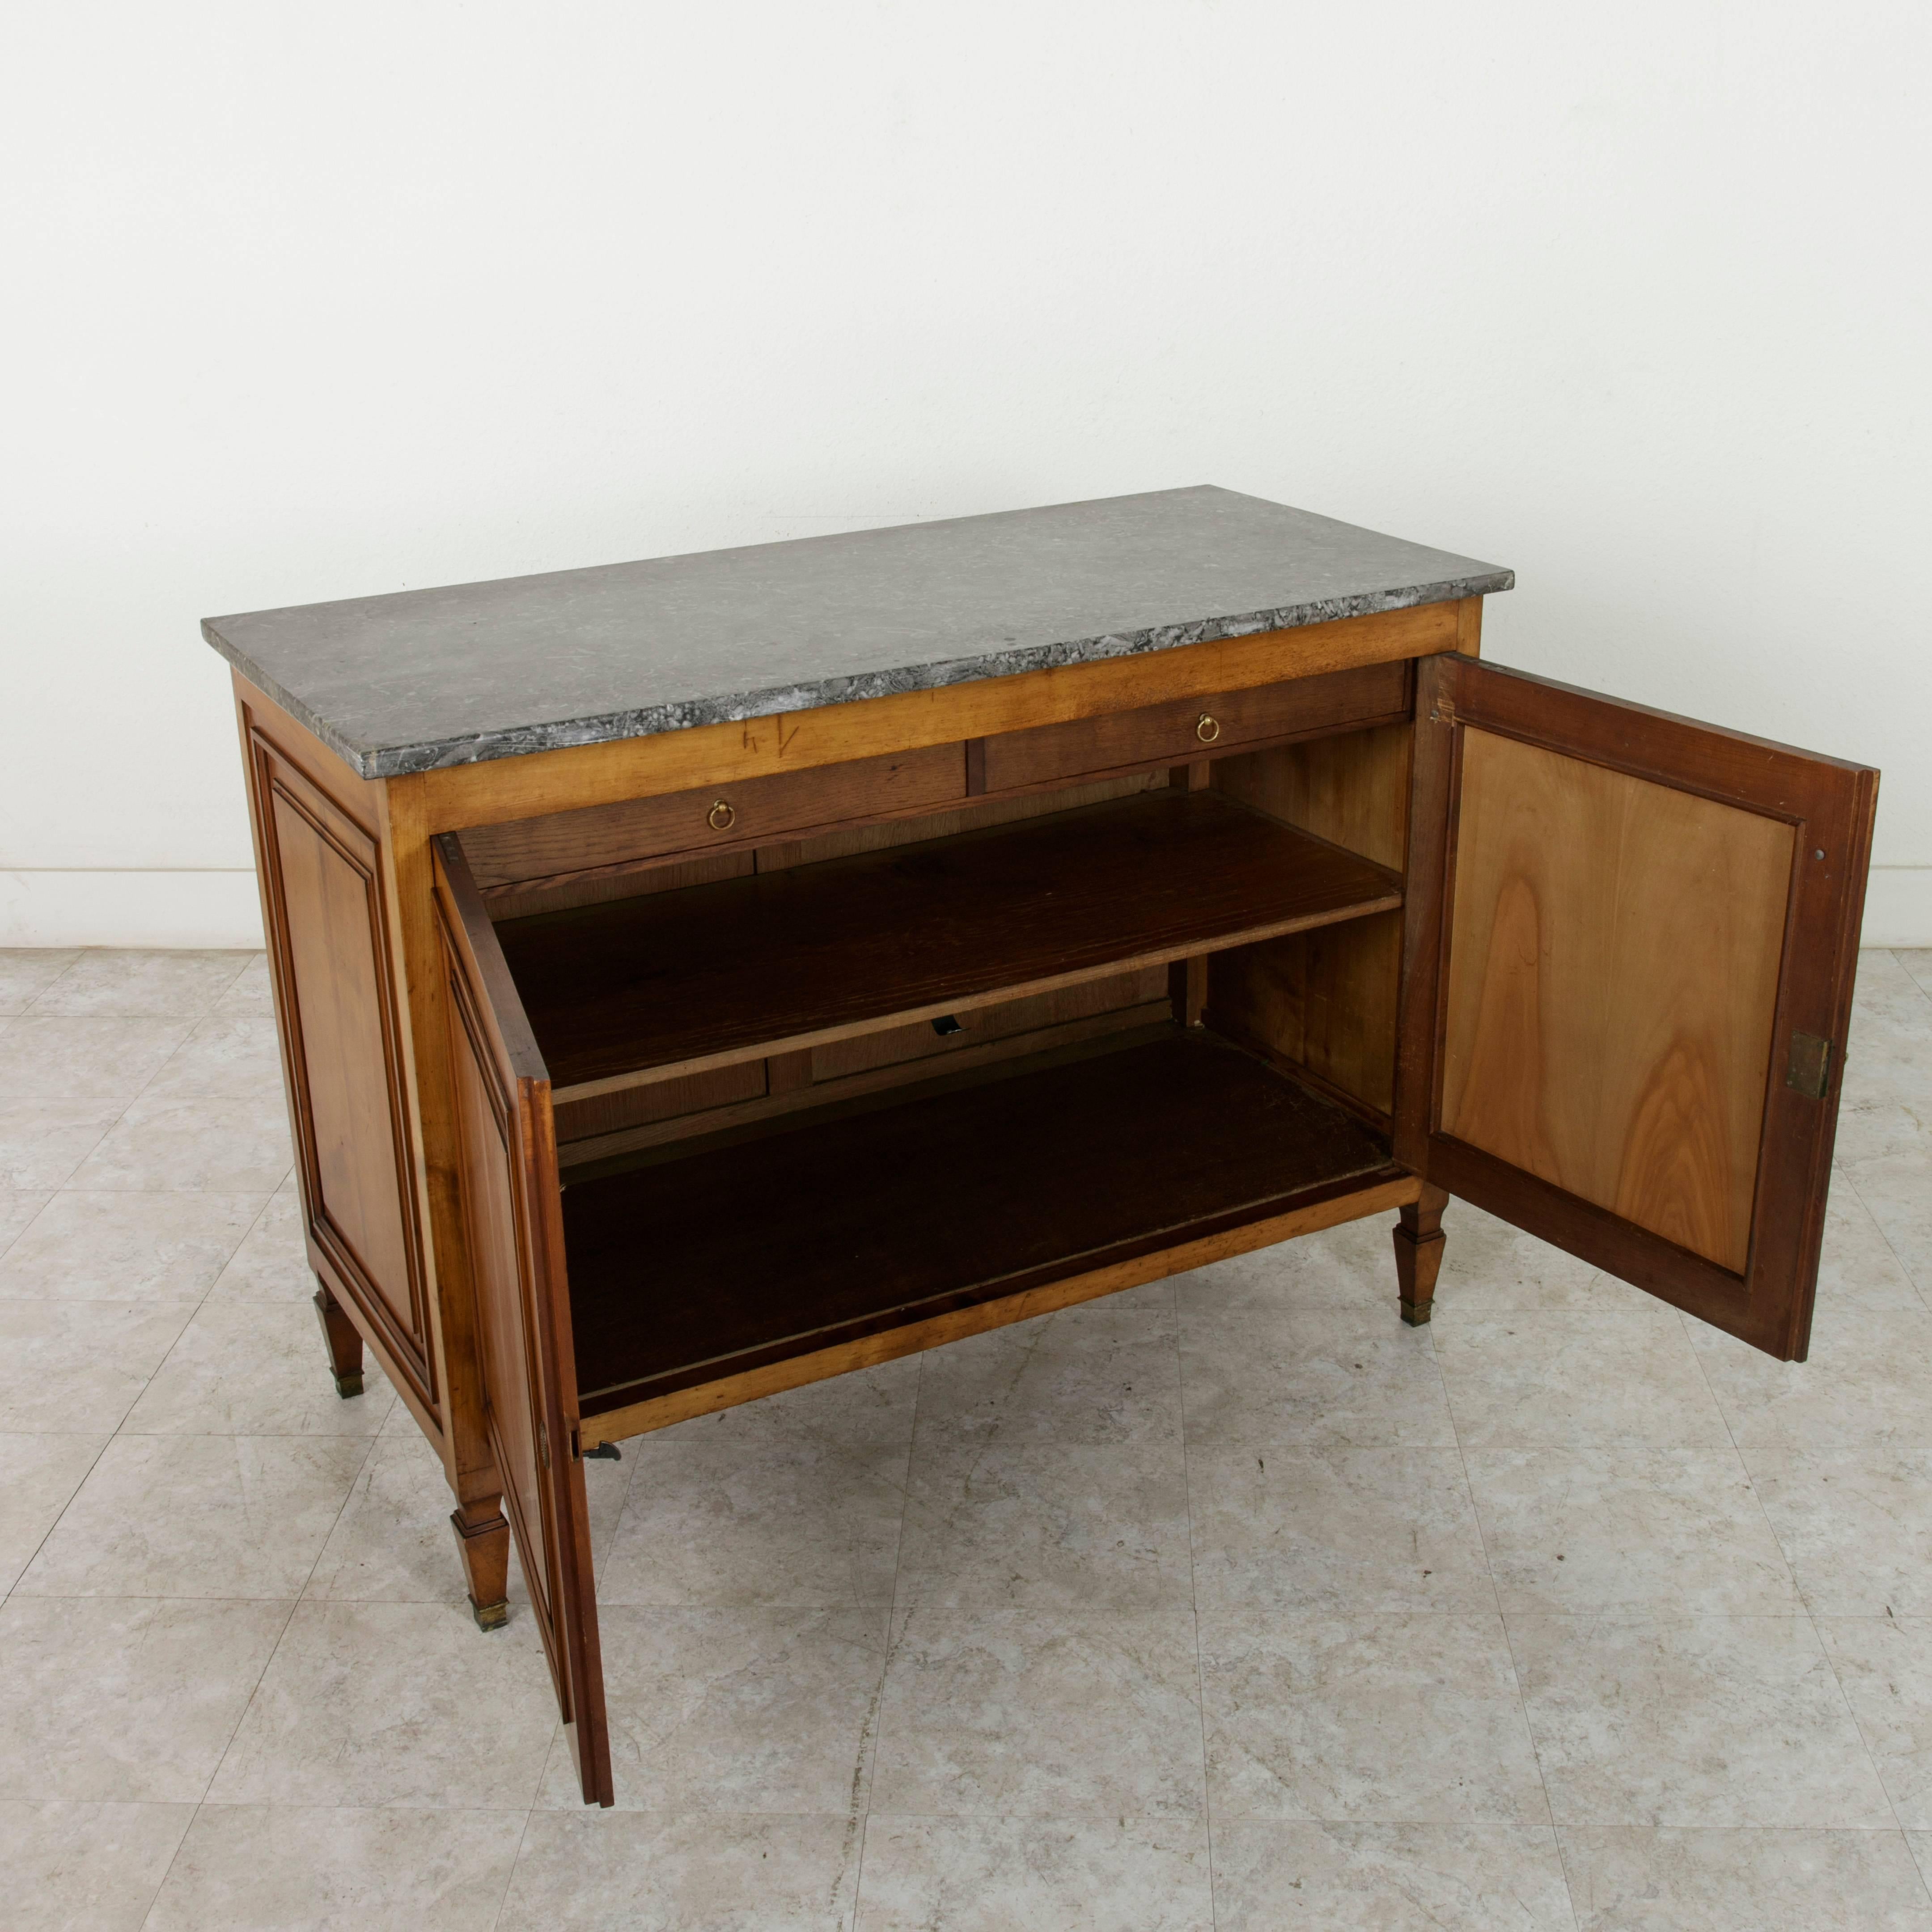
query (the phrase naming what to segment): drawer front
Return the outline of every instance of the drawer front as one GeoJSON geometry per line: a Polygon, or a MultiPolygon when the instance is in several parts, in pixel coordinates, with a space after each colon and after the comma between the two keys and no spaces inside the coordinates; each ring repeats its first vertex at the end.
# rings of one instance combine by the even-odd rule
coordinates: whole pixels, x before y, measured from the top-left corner
{"type": "Polygon", "coordinates": [[[983,788],[988,793],[1064,781],[1165,761],[1176,764],[1218,756],[1258,742],[1390,722],[1408,716],[1412,671],[1408,662],[1398,660],[1208,697],[1190,698],[1072,722],[991,736],[983,740],[983,788]]]}
{"type": "Polygon", "coordinates": [[[463,845],[478,885],[486,891],[507,884],[648,859],[742,848],[849,820],[941,808],[965,796],[964,748],[952,743],[878,758],[754,778],[725,784],[470,830],[462,834],[463,845]]]}

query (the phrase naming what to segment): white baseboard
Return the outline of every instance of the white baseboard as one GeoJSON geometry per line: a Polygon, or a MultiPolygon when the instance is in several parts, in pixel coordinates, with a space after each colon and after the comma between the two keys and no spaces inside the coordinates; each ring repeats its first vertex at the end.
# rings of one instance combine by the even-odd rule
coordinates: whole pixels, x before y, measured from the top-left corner
{"type": "MultiPolygon", "coordinates": [[[[16,947],[82,946],[195,948],[259,947],[262,943],[259,903],[252,870],[150,871],[0,871],[0,946],[16,947]]],[[[1932,866],[1874,867],[1868,885],[1862,943],[1872,946],[1932,947],[1932,866]]]]}
{"type": "Polygon", "coordinates": [[[0,871],[0,947],[123,946],[148,948],[259,948],[264,943],[255,876],[251,870],[0,871]]]}

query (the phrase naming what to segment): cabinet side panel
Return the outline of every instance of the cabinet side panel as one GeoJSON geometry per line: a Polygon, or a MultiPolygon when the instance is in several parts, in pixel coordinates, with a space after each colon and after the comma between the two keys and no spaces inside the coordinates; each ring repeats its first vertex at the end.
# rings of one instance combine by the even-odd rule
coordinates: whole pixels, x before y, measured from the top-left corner
{"type": "MultiPolygon", "coordinates": [[[[1392,912],[1216,955],[1208,963],[1209,1023],[1256,1042],[1382,1114],[1392,1113],[1402,928],[1402,914],[1392,912]]],[[[1399,871],[1405,863],[1412,730],[1406,723],[1221,760],[1214,765],[1215,788],[1256,808],[1399,871]]]]}
{"type": "Polygon", "coordinates": [[[1472,728],[1465,735],[1442,1082],[1441,1130],[1738,1274],[1746,1267],[1792,870],[1792,829],[1786,823],[1472,728]]]}
{"type": "Polygon", "coordinates": [[[430,1337],[426,1271],[413,1186],[401,1044],[382,885],[380,845],[374,833],[291,760],[256,725],[248,737],[267,876],[264,897],[310,1250],[407,1391],[434,1420],[440,1400],[430,1337]]]}

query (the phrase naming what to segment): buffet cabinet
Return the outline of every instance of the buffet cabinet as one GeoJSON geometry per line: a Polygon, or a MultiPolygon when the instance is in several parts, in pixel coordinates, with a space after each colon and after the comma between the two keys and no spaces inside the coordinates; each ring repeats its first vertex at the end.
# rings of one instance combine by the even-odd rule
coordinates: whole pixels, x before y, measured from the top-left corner
{"type": "Polygon", "coordinates": [[[449,1470],[457,1540],[478,1622],[503,1620],[508,1538],[514,1536],[587,1802],[612,1797],[583,1462],[628,1437],[1370,1214],[1392,1214],[1400,1316],[1429,1319],[1447,1198],[1457,1195],[1781,1358],[1802,1358],[1809,1328],[1876,784],[1874,772],[1500,668],[1479,656],[1480,598],[1468,597],[1152,652],[369,780],[241,674],[236,680],[310,1251],[333,1373],[349,1395],[372,1348],[449,1470]]]}

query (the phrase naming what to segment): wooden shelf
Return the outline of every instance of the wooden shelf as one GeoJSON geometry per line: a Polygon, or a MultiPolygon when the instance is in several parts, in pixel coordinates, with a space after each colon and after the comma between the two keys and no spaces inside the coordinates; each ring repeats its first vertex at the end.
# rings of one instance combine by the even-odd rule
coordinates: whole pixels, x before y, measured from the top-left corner
{"type": "Polygon", "coordinates": [[[813,1045],[1388,909],[1402,902],[1397,874],[1208,792],[1169,790],[825,863],[504,922],[496,932],[560,1100],[813,1045]]]}
{"type": "Polygon", "coordinates": [[[1294,1211],[1298,1206],[1400,1178],[1381,1139],[1353,1117],[1210,1034],[1164,1026],[1099,1051],[1048,1057],[1006,1077],[944,1081],[892,1104],[861,1105],[752,1138],[724,1136],[674,1157],[570,1184],[562,1198],[578,1381],[585,1416],[606,1414],[685,1388],[861,1339],[1294,1211]]]}

